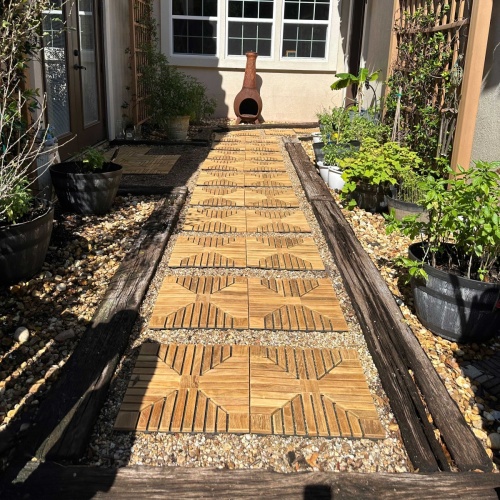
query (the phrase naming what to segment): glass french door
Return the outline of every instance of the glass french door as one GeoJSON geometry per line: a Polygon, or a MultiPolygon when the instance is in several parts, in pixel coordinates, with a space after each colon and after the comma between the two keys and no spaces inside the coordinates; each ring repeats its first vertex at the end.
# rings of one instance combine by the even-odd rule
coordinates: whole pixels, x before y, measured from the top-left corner
{"type": "Polygon", "coordinates": [[[100,14],[97,0],[53,0],[51,9],[46,11],[43,24],[44,36],[44,64],[45,86],[47,97],[47,122],[53,129],[59,140],[59,151],[63,159],[86,147],[105,139],[105,114],[103,89],[101,25],[100,14]]]}

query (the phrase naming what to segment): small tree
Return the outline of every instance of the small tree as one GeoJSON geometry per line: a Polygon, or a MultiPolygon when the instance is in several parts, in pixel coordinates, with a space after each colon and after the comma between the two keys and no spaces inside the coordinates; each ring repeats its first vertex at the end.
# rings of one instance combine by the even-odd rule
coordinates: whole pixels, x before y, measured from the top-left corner
{"type": "Polygon", "coordinates": [[[5,0],[0,5],[0,145],[1,149],[0,164],[0,221],[14,222],[28,212],[31,206],[30,183],[28,175],[31,166],[44,147],[45,133],[43,129],[43,114],[45,99],[40,99],[38,90],[27,88],[25,74],[28,65],[35,57],[41,47],[43,13],[50,8],[51,0],[5,0]]]}

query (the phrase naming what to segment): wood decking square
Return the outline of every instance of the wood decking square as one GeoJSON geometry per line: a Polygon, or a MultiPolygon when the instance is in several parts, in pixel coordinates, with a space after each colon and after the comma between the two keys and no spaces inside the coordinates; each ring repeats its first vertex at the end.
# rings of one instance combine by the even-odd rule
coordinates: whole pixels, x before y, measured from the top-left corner
{"type": "Polygon", "coordinates": [[[149,328],[195,328],[248,329],[248,295],[247,280],[242,277],[197,277],[185,276],[181,277],[167,276],[164,280],[159,292],[149,324],[149,328]]]}
{"type": "Polygon", "coordinates": [[[228,207],[245,206],[245,190],[240,188],[220,186],[197,186],[193,191],[190,201],[190,205],[212,206],[223,207],[228,207]]]}
{"type": "Polygon", "coordinates": [[[243,237],[231,237],[209,236],[200,237],[186,236],[179,236],[174,247],[169,263],[169,267],[204,267],[227,268],[241,268],[246,267],[246,239],[243,237]]]}
{"type": "MultiPolygon", "coordinates": [[[[143,174],[147,175],[158,174],[168,174],[180,157],[180,155],[158,155],[148,154],[152,147],[122,146],[116,159],[116,163],[122,166],[124,174],[143,174]]],[[[108,161],[114,153],[114,149],[103,154],[108,161]]]]}
{"type": "Polygon", "coordinates": [[[289,176],[286,172],[263,172],[253,173],[245,172],[245,186],[250,187],[252,186],[257,187],[291,187],[292,185],[289,176]]]}
{"type": "Polygon", "coordinates": [[[115,430],[156,432],[218,432],[270,434],[383,439],[385,434],[380,422],[356,352],[348,349],[302,349],[287,347],[238,346],[234,345],[170,345],[151,343],[142,346],[114,426],[115,430]]]}
{"type": "Polygon", "coordinates": [[[244,172],[286,172],[286,168],[283,161],[267,161],[263,159],[256,159],[254,160],[248,160],[244,162],[243,166],[244,172]]]}
{"type": "Polygon", "coordinates": [[[244,161],[235,162],[229,161],[205,160],[200,167],[202,171],[218,171],[233,172],[244,171],[245,167],[244,166],[244,161]]]}
{"type": "Polygon", "coordinates": [[[299,208],[299,202],[293,190],[289,188],[258,188],[254,189],[245,189],[245,206],[259,208],[299,208]]]}
{"type": "Polygon", "coordinates": [[[246,232],[246,215],[244,210],[225,210],[194,208],[190,208],[187,213],[183,228],[186,231],[208,232],[221,233],[227,233],[246,232]]]}
{"type": "Polygon", "coordinates": [[[317,270],[323,270],[325,269],[317,248],[312,238],[291,236],[275,237],[260,236],[247,238],[247,266],[264,269],[283,269],[300,271],[317,270]]]}
{"type": "Polygon", "coordinates": [[[278,210],[274,211],[264,210],[256,210],[246,212],[247,224],[247,232],[268,232],[285,233],[312,232],[302,211],[284,210],[278,210]]]}
{"type": "Polygon", "coordinates": [[[320,331],[347,331],[348,329],[337,298],[330,281],[326,278],[312,279],[282,279],[248,278],[249,292],[250,329],[283,330],[320,331]]]}
{"type": "Polygon", "coordinates": [[[202,171],[199,175],[197,181],[197,185],[202,186],[218,186],[239,187],[243,187],[245,184],[245,174],[241,172],[213,171],[202,171]]]}

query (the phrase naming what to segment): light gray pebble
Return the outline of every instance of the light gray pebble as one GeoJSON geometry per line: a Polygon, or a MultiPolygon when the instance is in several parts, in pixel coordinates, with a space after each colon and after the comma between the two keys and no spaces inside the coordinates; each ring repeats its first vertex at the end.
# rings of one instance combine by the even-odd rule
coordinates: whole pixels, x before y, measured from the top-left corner
{"type": "Polygon", "coordinates": [[[18,342],[23,343],[27,342],[29,340],[30,336],[29,330],[25,327],[23,326],[17,328],[14,334],[14,340],[18,342]]]}

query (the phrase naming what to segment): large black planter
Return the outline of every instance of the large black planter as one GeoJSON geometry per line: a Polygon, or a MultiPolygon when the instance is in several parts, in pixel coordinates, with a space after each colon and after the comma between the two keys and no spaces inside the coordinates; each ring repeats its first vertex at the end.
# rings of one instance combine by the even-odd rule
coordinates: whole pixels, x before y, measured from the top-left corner
{"type": "MultiPolygon", "coordinates": [[[[412,279],[412,287],[416,312],[418,318],[422,324],[434,333],[448,340],[464,343],[483,342],[500,334],[500,284],[491,284],[458,276],[445,272],[424,264],[424,269],[428,276],[426,283],[412,279]]],[[[414,260],[421,261],[425,252],[420,242],[409,246],[409,257],[414,260]]]]}
{"type": "Polygon", "coordinates": [[[428,213],[424,208],[417,204],[400,200],[390,196],[386,196],[386,201],[389,212],[392,212],[397,220],[401,220],[405,217],[410,216],[419,215],[418,220],[422,222],[428,221],[428,213]]]}
{"type": "Polygon", "coordinates": [[[391,191],[391,187],[388,185],[374,185],[358,181],[355,190],[349,193],[349,199],[354,199],[358,207],[372,213],[386,211],[387,207],[386,195],[390,195],[391,191]]]}
{"type": "Polygon", "coordinates": [[[4,226],[0,226],[0,285],[6,286],[29,279],[41,269],[45,259],[49,244],[53,225],[54,209],[53,205],[48,205],[45,213],[33,220],[26,222],[4,226]]]}
{"type": "Polygon", "coordinates": [[[92,214],[101,215],[107,213],[110,209],[116,196],[122,175],[122,166],[112,163],[106,163],[104,169],[98,172],[82,173],[82,162],[66,162],[50,166],[50,172],[52,181],[58,199],[63,209],[82,214],[92,214]]]}

